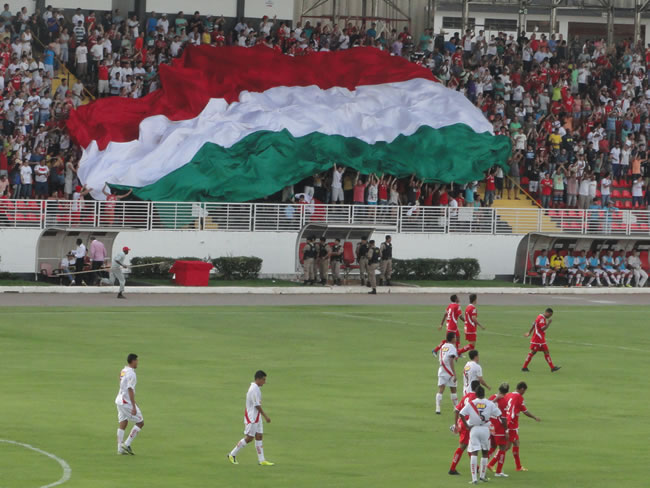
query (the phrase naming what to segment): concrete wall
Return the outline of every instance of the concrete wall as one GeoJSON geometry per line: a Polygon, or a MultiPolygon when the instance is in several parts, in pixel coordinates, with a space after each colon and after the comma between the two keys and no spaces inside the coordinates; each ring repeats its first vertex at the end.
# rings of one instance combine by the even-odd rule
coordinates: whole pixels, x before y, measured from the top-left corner
{"type": "Polygon", "coordinates": [[[236,17],[237,9],[237,0],[221,0],[217,1],[211,0],[193,0],[190,2],[179,2],[176,0],[147,0],[146,5],[146,11],[151,12],[176,14],[183,9],[185,16],[192,16],[197,9],[203,15],[209,15],[229,17],[236,17]]]}
{"type": "MultiPolygon", "coordinates": [[[[143,256],[193,256],[201,258],[227,256],[256,256],[263,259],[262,274],[295,274],[295,257],[296,233],[181,231],[123,231],[118,234],[113,249],[120,249],[125,245],[132,249],[130,257],[143,256]]],[[[480,261],[482,278],[491,278],[498,274],[513,274],[517,246],[523,236],[503,236],[456,234],[394,234],[393,239],[395,258],[460,258],[473,257],[480,261]]],[[[23,273],[34,272],[36,268],[37,246],[40,230],[23,230],[1,229],[0,234],[0,271],[23,273]]],[[[375,235],[376,240],[383,241],[383,235],[375,235]]]]}

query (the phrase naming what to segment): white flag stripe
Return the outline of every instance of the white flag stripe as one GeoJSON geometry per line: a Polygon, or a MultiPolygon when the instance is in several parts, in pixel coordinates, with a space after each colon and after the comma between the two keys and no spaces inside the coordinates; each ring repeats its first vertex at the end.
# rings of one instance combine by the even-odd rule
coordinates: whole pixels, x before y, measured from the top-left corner
{"type": "Polygon", "coordinates": [[[141,122],[138,140],[110,144],[101,152],[94,141],[85,150],[80,163],[79,176],[82,182],[94,190],[93,197],[97,199],[103,198],[101,190],[105,183],[139,187],[151,184],[189,162],[205,143],[213,143],[223,147],[230,147],[249,135],[259,131],[279,131],[286,129],[297,138],[314,132],[357,138],[371,144],[381,141],[390,142],[400,135],[412,135],[421,126],[437,128],[463,123],[478,133],[492,132],[492,126],[479,110],[461,93],[448,89],[439,83],[419,78],[403,82],[362,86],[353,91],[338,87],[323,90],[316,86],[300,87],[275,87],[262,93],[244,92],[240,95],[240,101],[228,105],[224,99],[212,99],[197,118],[174,122],[162,115],[150,117],[141,122]]]}

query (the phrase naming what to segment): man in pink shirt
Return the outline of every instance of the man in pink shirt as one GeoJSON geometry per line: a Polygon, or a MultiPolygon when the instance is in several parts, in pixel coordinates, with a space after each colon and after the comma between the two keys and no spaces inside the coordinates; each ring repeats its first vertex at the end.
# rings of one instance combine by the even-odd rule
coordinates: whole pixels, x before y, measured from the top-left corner
{"type": "Polygon", "coordinates": [[[91,242],[89,250],[89,255],[91,262],[91,269],[95,272],[91,275],[91,279],[92,283],[98,285],[101,278],[99,269],[103,267],[106,257],[106,250],[104,244],[98,240],[94,236],[90,238],[91,242]]]}

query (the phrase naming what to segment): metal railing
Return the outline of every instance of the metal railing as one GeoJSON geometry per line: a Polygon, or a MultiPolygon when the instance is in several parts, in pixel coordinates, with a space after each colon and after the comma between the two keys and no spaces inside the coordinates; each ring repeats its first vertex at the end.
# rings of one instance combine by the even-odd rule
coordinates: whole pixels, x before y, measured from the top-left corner
{"type": "Polygon", "coordinates": [[[296,232],[309,223],[341,224],[390,228],[399,233],[458,233],[503,235],[536,232],[571,234],[650,235],[650,211],[637,209],[619,211],[522,208],[498,208],[399,206],[338,205],[306,204],[146,202],[125,201],[13,200],[0,199],[0,228],[154,230],[185,230],[261,232],[296,232]]]}

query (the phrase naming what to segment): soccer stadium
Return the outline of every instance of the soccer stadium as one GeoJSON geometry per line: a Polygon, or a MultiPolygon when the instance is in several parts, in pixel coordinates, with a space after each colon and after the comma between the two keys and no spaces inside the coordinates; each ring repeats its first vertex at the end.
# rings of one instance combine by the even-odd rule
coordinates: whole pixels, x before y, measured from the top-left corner
{"type": "Polygon", "coordinates": [[[186,5],[164,0],[11,1],[0,11],[0,352],[5,372],[3,386],[4,426],[0,435],[0,486],[6,488],[97,488],[113,486],[382,487],[460,486],[490,482],[497,486],[638,488],[647,485],[641,442],[644,422],[631,406],[650,403],[640,372],[649,368],[647,313],[650,294],[650,0],[190,0],[186,5]]]}

